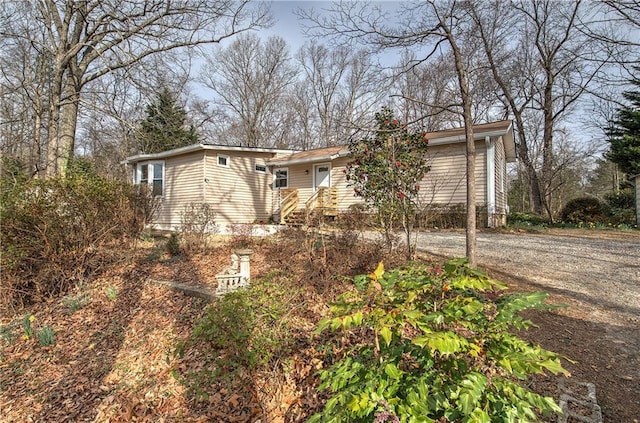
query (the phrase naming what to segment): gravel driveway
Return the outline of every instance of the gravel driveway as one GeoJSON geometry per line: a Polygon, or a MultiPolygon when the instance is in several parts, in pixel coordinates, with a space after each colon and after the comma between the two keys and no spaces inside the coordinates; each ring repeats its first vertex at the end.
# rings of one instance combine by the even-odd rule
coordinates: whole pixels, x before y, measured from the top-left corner
{"type": "MultiPolygon", "coordinates": [[[[640,236],[622,236],[618,237],[607,235],[607,239],[591,236],[587,237],[572,235],[479,233],[477,237],[477,258],[480,266],[499,271],[524,280],[535,288],[575,300],[580,306],[581,314],[615,325],[626,324],[630,321],[640,323],[640,236]]],[[[465,256],[465,233],[447,232],[420,232],[417,239],[418,250],[448,257],[465,256]]]]}
{"type": "MultiPolygon", "coordinates": [[[[477,256],[479,267],[486,269],[492,277],[505,282],[514,290],[535,290],[550,293],[550,302],[569,306],[552,312],[531,313],[527,315],[536,325],[520,335],[527,339],[572,359],[563,363],[576,380],[594,383],[597,388],[598,402],[602,408],[604,423],[640,423],[640,232],[555,230],[542,234],[483,232],[477,234],[477,256]]],[[[465,255],[465,236],[463,232],[441,232],[422,232],[417,234],[417,247],[419,251],[443,257],[460,257],[465,255]]],[[[553,377],[546,383],[555,384],[553,377]]],[[[368,232],[367,238],[377,236],[368,232]]]]}

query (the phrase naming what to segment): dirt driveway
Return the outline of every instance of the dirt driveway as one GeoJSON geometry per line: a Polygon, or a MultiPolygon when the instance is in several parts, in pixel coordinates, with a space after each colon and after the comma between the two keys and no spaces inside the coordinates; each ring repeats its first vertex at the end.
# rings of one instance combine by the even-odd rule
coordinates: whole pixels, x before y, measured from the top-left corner
{"type": "MultiPolygon", "coordinates": [[[[549,293],[552,302],[565,304],[569,306],[549,313],[535,313],[531,318],[540,328],[530,330],[525,337],[540,343],[545,347],[561,353],[576,361],[565,365],[577,380],[595,383],[605,422],[640,422],[640,233],[558,231],[544,234],[479,233],[477,245],[478,264],[496,278],[509,283],[516,289],[545,291],[549,293]]],[[[460,232],[425,232],[418,235],[418,250],[441,256],[456,257],[465,256],[465,235],[460,232]]]]}

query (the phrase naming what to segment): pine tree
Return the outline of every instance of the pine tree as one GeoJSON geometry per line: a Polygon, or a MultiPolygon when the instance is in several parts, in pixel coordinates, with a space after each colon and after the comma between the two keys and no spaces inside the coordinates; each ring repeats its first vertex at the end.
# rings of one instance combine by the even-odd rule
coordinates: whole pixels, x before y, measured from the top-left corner
{"type": "Polygon", "coordinates": [[[177,104],[175,96],[165,87],[162,92],[159,94],[155,103],[147,105],[146,109],[147,117],[140,125],[138,138],[139,144],[139,148],[142,153],[156,153],[197,143],[198,141],[198,136],[193,125],[187,126],[186,121],[186,113],[184,109],[177,104]]]}
{"type": "MultiPolygon", "coordinates": [[[[610,122],[610,126],[607,131],[609,138],[610,148],[606,155],[606,158],[617,164],[622,172],[626,173],[629,176],[640,174],[640,79],[635,78],[630,81],[637,89],[623,93],[624,98],[631,104],[619,109],[617,119],[610,122]]],[[[640,71],[640,67],[635,69],[640,71]]]]}

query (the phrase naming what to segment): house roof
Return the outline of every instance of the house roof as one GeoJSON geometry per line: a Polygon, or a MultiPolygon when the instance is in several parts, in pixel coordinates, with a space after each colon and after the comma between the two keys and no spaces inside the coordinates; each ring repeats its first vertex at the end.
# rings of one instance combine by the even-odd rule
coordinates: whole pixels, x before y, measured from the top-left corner
{"type": "MultiPolygon", "coordinates": [[[[291,154],[268,160],[268,165],[280,166],[301,164],[313,162],[329,161],[339,157],[343,157],[349,155],[349,148],[345,145],[310,150],[291,154]]],[[[513,162],[516,158],[516,151],[513,134],[512,121],[508,120],[475,125],[473,127],[474,135],[474,139],[481,140],[490,137],[492,138],[502,136],[504,141],[506,158],[508,162],[513,162]]],[[[464,127],[439,131],[429,132],[425,134],[429,141],[429,145],[438,145],[465,142],[465,129],[464,127]]]]}
{"type": "MultiPolygon", "coordinates": [[[[473,125],[474,139],[478,140],[488,137],[497,137],[502,136],[504,141],[506,159],[510,162],[514,161],[517,157],[513,131],[513,125],[511,120],[505,120],[488,123],[473,125]]],[[[429,140],[429,145],[436,145],[460,142],[465,142],[465,127],[451,129],[427,133],[426,136],[429,140]]]]}
{"type": "Polygon", "coordinates": [[[234,152],[263,152],[277,154],[291,154],[297,150],[290,150],[266,148],[241,147],[235,146],[208,144],[194,144],[187,146],[178,148],[158,153],[148,154],[140,154],[128,157],[121,163],[126,164],[130,164],[142,161],[162,159],[198,151],[210,150],[234,152]]]}
{"type": "MultiPolygon", "coordinates": [[[[329,161],[349,155],[349,148],[345,145],[315,149],[304,151],[264,148],[244,147],[208,144],[196,144],[153,154],[140,154],[126,158],[122,163],[130,164],[142,161],[163,159],[202,150],[209,150],[235,152],[265,152],[280,155],[267,161],[269,165],[278,166],[291,165],[325,161],[329,161]]],[[[507,120],[475,125],[473,125],[474,139],[479,140],[489,137],[504,137],[505,153],[508,162],[515,161],[517,156],[513,133],[512,121],[507,120]]],[[[465,142],[465,128],[456,128],[426,133],[430,145],[438,145],[465,142]]]]}
{"type": "Polygon", "coordinates": [[[289,155],[271,159],[266,162],[270,165],[278,166],[287,165],[301,164],[313,162],[329,161],[341,157],[349,155],[349,150],[348,146],[332,146],[334,147],[329,147],[298,152],[289,155]]]}

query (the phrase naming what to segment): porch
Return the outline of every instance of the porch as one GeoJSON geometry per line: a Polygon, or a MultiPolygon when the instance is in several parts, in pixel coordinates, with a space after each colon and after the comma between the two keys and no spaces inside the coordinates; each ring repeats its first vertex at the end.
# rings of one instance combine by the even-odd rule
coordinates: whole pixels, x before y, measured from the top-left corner
{"type": "Polygon", "coordinates": [[[318,187],[312,195],[302,204],[300,200],[298,188],[289,188],[280,190],[280,211],[279,216],[281,224],[294,225],[301,225],[310,224],[319,219],[323,220],[328,217],[334,217],[338,216],[338,202],[337,189],[334,187],[318,187]]]}

